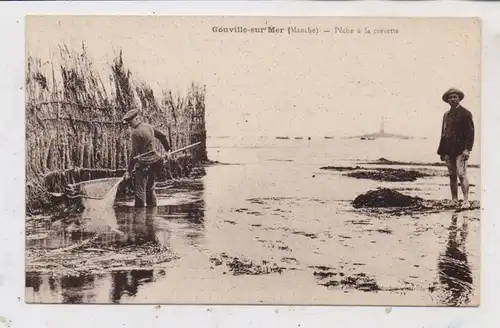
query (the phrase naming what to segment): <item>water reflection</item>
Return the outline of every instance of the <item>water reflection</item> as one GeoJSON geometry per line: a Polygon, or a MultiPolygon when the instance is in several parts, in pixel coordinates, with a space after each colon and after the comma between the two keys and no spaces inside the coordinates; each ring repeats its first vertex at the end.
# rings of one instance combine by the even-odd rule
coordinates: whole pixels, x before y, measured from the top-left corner
{"type": "Polygon", "coordinates": [[[30,272],[26,274],[26,288],[31,289],[36,294],[43,294],[43,302],[49,302],[48,294],[57,297],[52,299],[54,303],[74,304],[91,303],[102,301],[108,302],[108,299],[101,300],[97,299],[97,294],[110,285],[109,296],[109,301],[115,303],[119,303],[124,296],[129,297],[133,297],[137,295],[140,286],[154,281],[165,274],[163,270],[126,270],[118,271],[105,275],[94,275],[64,276],[59,278],[34,272],[30,272]],[[46,286],[50,289],[47,289],[42,288],[46,286]]]}
{"type": "MultiPolygon", "coordinates": [[[[156,245],[163,246],[174,253],[187,254],[203,242],[205,231],[205,219],[203,193],[203,182],[186,181],[186,183],[177,182],[167,195],[163,194],[159,195],[175,205],[164,205],[152,208],[137,208],[125,206],[118,206],[105,212],[93,211],[86,211],[82,214],[53,224],[49,235],[42,239],[27,241],[27,248],[54,249],[69,246],[93,238],[92,243],[78,249],[78,253],[85,254],[86,247],[91,247],[93,251],[101,249],[95,256],[112,258],[119,254],[127,254],[127,260],[117,258],[106,266],[94,258],[82,261],[67,253],[68,258],[63,267],[81,270],[88,266],[100,267],[105,274],[86,274],[58,276],[57,271],[54,275],[35,272],[27,272],[25,285],[27,293],[27,301],[55,303],[120,303],[125,298],[132,298],[138,295],[141,285],[150,284],[166,275],[168,265],[160,269],[136,269],[144,264],[142,254],[148,256],[150,250],[156,245]],[[191,193],[189,198],[183,197],[183,193],[191,193]],[[130,267],[131,269],[112,269],[117,267],[130,267]],[[136,254],[137,261],[130,257],[131,254],[136,254]],[[179,197],[181,201],[175,201],[179,197]]],[[[55,263],[61,262],[61,258],[54,258],[55,263]]]]}
{"type": "Polygon", "coordinates": [[[131,270],[129,271],[120,271],[112,273],[111,276],[112,281],[111,300],[113,303],[117,303],[121,300],[122,296],[126,295],[130,297],[133,297],[137,295],[139,286],[144,284],[153,282],[154,280],[153,270],[131,270]]]}
{"type": "Polygon", "coordinates": [[[71,217],[65,220],[56,221],[48,228],[49,232],[45,237],[36,239],[30,239],[26,240],[26,248],[57,249],[70,246],[75,243],[84,241],[93,237],[96,233],[96,229],[86,225],[85,220],[78,217],[71,217]]]}
{"type": "Polygon", "coordinates": [[[93,213],[93,216],[84,216],[74,217],[56,222],[51,227],[51,232],[42,239],[27,240],[26,244],[27,248],[56,249],[67,247],[72,245],[92,238],[99,234],[99,237],[93,243],[99,246],[108,246],[121,247],[133,245],[139,246],[149,243],[159,243],[165,245],[168,239],[168,232],[164,231],[157,231],[155,221],[157,214],[157,208],[140,208],[118,207],[105,212],[97,213],[93,213]]]}
{"type": "Polygon", "coordinates": [[[94,291],[95,283],[95,276],[64,276],[60,279],[60,283],[62,294],[62,302],[65,303],[77,304],[78,303],[85,303],[93,301],[95,295],[94,291]]]}
{"type": "Polygon", "coordinates": [[[453,214],[449,228],[449,233],[446,250],[439,256],[438,263],[439,280],[445,290],[441,298],[441,302],[447,305],[456,306],[466,304],[469,302],[472,291],[472,285],[473,281],[471,269],[467,258],[466,247],[465,248],[468,232],[468,223],[467,218],[463,219],[463,224],[459,227],[457,226],[458,214],[453,214]]]}
{"type": "Polygon", "coordinates": [[[135,245],[140,246],[149,243],[157,244],[161,241],[156,237],[154,219],[156,212],[156,208],[116,208],[115,212],[118,228],[122,235],[118,234],[108,234],[106,244],[113,244],[116,246],[126,246],[135,245]]]}
{"type": "Polygon", "coordinates": [[[205,232],[204,207],[204,202],[202,200],[192,203],[158,208],[157,216],[157,226],[162,228],[175,234],[176,238],[182,238],[188,245],[195,246],[202,244],[203,242],[205,232]]]}
{"type": "Polygon", "coordinates": [[[30,274],[28,272],[25,278],[25,286],[33,289],[34,292],[39,292],[40,290],[40,288],[43,283],[42,277],[39,274],[35,273],[30,274]]]}
{"type": "Polygon", "coordinates": [[[98,280],[97,276],[88,275],[72,276],[65,276],[58,278],[48,275],[35,272],[26,272],[26,288],[29,289],[31,288],[34,294],[41,294],[42,298],[42,302],[50,302],[50,301],[70,304],[87,303],[95,301],[96,280],[98,280]]]}

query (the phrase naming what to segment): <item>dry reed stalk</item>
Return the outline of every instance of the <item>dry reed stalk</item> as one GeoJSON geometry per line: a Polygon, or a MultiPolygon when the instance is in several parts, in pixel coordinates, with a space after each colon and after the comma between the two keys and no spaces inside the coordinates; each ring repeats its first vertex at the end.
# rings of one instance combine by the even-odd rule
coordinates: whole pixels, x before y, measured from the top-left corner
{"type": "Polygon", "coordinates": [[[89,168],[91,168],[91,137],[92,135],[90,133],[86,135],[86,139],[84,140],[85,148],[84,157],[85,155],[85,160],[84,167],[89,168]]]}
{"type": "Polygon", "coordinates": [[[64,170],[67,168],[67,164],[66,149],[65,136],[64,136],[58,140],[60,140],[60,148],[61,158],[60,156],[62,163],[60,169],[63,170],[64,170]]]}
{"type": "Polygon", "coordinates": [[[116,158],[115,154],[116,148],[116,144],[115,139],[116,141],[115,133],[116,132],[112,131],[110,138],[108,142],[110,146],[108,147],[110,148],[109,151],[110,162],[109,167],[111,169],[115,169],[116,167],[116,158]]]}
{"type": "Polygon", "coordinates": [[[37,140],[37,146],[36,144],[37,150],[37,159],[38,165],[35,167],[39,168],[37,172],[41,173],[41,168],[43,168],[43,152],[44,154],[42,139],[39,134],[36,140],[37,140]]]}
{"type": "Polygon", "coordinates": [[[123,139],[119,139],[118,141],[119,145],[117,151],[119,159],[118,163],[119,167],[125,167],[126,160],[125,149],[125,140],[123,139]]]}
{"type": "Polygon", "coordinates": [[[70,144],[70,140],[71,140],[69,135],[66,135],[65,143],[66,145],[66,155],[68,159],[68,164],[66,168],[68,169],[72,169],[74,165],[73,164],[73,160],[71,154],[70,144]]]}
{"type": "MultiPolygon", "coordinates": [[[[56,117],[57,121],[55,123],[56,143],[57,155],[56,159],[53,157],[56,162],[59,165],[56,165],[56,169],[60,169],[64,167],[64,163],[62,163],[63,159],[63,157],[62,160],[57,160],[61,158],[62,151],[60,145],[61,136],[60,132],[61,126],[60,122],[61,110],[61,105],[57,103],[56,107],[57,111],[56,113],[56,117]]],[[[53,85],[53,90],[51,96],[57,101],[56,96],[57,98],[57,93],[54,93],[55,85],[53,85]]],[[[53,66],[52,64],[52,68],[53,70],[53,66]]]]}
{"type": "Polygon", "coordinates": [[[119,169],[117,168],[123,167],[121,160],[120,151],[121,153],[121,139],[119,133],[115,142],[116,146],[115,151],[115,169],[119,169]]]}
{"type": "Polygon", "coordinates": [[[103,147],[103,167],[109,167],[108,164],[109,160],[109,156],[108,149],[109,151],[108,142],[108,134],[106,131],[103,135],[102,141],[103,147]]]}
{"type": "Polygon", "coordinates": [[[99,134],[95,136],[94,143],[94,154],[95,168],[103,168],[102,147],[102,135],[104,135],[100,132],[99,134]]]}
{"type": "Polygon", "coordinates": [[[76,134],[74,138],[74,147],[75,165],[78,168],[82,167],[81,166],[81,145],[80,141],[81,139],[79,135],[80,134],[76,134]]]}
{"type": "MultiPolygon", "coordinates": [[[[80,53],[71,52],[63,45],[60,49],[60,64],[51,63],[50,72],[45,73],[46,68],[38,58],[28,57],[26,88],[26,105],[27,131],[42,132],[41,137],[28,137],[27,160],[31,163],[27,167],[27,180],[32,181],[42,181],[41,173],[56,169],[63,170],[80,167],[117,169],[126,167],[130,154],[130,137],[128,131],[120,124],[99,123],[97,130],[88,130],[90,121],[109,122],[117,122],[129,108],[139,108],[149,122],[159,126],[169,137],[171,146],[175,149],[186,145],[194,140],[204,139],[204,100],[205,88],[192,84],[186,96],[181,97],[178,92],[174,98],[171,91],[162,91],[163,96],[159,102],[153,92],[145,83],[135,81],[124,65],[121,53],[112,63],[109,88],[105,87],[100,75],[92,66],[84,46],[80,53]],[[54,67],[60,69],[56,73],[54,67]]],[[[66,175],[69,180],[75,180],[78,170],[66,175]]],[[[78,180],[92,175],[80,170],[78,180]]],[[[30,186],[30,198],[37,188],[30,186]]],[[[161,150],[160,146],[156,144],[155,149],[161,150]]]]}
{"type": "Polygon", "coordinates": [[[112,129],[112,131],[110,143],[111,144],[110,151],[110,156],[111,160],[110,164],[110,168],[114,169],[115,167],[116,169],[116,157],[115,153],[116,149],[116,139],[115,135],[116,135],[115,129],[112,129]]]}
{"type": "Polygon", "coordinates": [[[114,133],[111,131],[107,141],[108,147],[108,168],[113,169],[114,167],[114,151],[115,147],[114,138],[114,133]]]}
{"type": "Polygon", "coordinates": [[[123,146],[125,161],[124,165],[127,166],[130,160],[129,155],[130,157],[130,147],[129,149],[128,144],[124,139],[123,141],[123,146]]]}
{"type": "Polygon", "coordinates": [[[89,163],[88,136],[87,134],[84,134],[82,140],[81,140],[83,152],[83,160],[82,167],[85,168],[89,168],[89,163]]]}
{"type": "Polygon", "coordinates": [[[110,136],[109,133],[107,133],[105,138],[103,138],[103,143],[104,145],[103,150],[105,154],[105,158],[104,167],[109,168],[110,166],[110,149],[109,140],[110,136]]]}
{"type": "Polygon", "coordinates": [[[89,136],[88,144],[89,146],[89,168],[93,169],[94,168],[95,168],[94,149],[94,141],[95,135],[91,133],[89,136]]]}
{"type": "MultiPolygon", "coordinates": [[[[27,158],[32,160],[31,161],[27,163],[31,168],[31,172],[34,173],[34,167],[39,165],[39,158],[38,153],[39,149],[37,143],[37,136],[33,137],[29,135],[27,135],[26,150],[27,148],[26,154],[27,158]]],[[[28,174],[27,172],[27,176],[31,176],[28,174]]]]}
{"type": "Polygon", "coordinates": [[[78,142],[79,142],[79,167],[82,168],[84,167],[84,143],[81,141],[85,139],[85,131],[82,131],[81,135],[78,142]]]}
{"type": "Polygon", "coordinates": [[[120,165],[123,167],[125,167],[128,162],[127,156],[126,154],[125,141],[126,140],[122,139],[120,141],[120,155],[119,153],[120,159],[120,165]]]}
{"type": "Polygon", "coordinates": [[[119,155],[120,149],[120,139],[118,135],[114,141],[114,154],[113,152],[114,160],[114,169],[118,169],[121,165],[120,164],[120,159],[119,155]]]}
{"type": "Polygon", "coordinates": [[[43,167],[43,171],[45,172],[49,171],[50,150],[53,139],[52,136],[49,136],[48,140],[44,143],[44,147],[43,148],[45,151],[44,159],[43,162],[44,162],[43,167]]]}

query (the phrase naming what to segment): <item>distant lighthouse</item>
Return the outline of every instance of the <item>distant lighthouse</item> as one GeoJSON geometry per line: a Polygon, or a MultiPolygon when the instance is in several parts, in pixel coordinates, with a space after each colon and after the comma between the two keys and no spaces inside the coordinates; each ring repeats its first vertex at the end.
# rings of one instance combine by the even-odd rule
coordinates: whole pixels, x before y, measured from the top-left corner
{"type": "Polygon", "coordinates": [[[409,139],[413,138],[405,135],[396,134],[392,133],[385,133],[385,117],[381,115],[380,128],[380,129],[378,133],[372,133],[364,134],[359,136],[355,136],[355,138],[359,138],[362,140],[373,140],[377,138],[388,138],[405,139],[409,139]]]}

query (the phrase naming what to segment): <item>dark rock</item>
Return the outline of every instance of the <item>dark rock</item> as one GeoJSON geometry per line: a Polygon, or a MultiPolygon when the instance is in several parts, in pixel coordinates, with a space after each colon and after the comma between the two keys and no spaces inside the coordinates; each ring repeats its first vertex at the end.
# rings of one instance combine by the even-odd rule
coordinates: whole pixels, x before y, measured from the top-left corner
{"type": "Polygon", "coordinates": [[[419,197],[414,197],[405,195],[394,190],[386,188],[378,188],[380,189],[369,191],[364,194],[358,196],[353,200],[352,204],[355,208],[368,207],[409,207],[421,205],[423,201],[423,199],[419,197]]]}

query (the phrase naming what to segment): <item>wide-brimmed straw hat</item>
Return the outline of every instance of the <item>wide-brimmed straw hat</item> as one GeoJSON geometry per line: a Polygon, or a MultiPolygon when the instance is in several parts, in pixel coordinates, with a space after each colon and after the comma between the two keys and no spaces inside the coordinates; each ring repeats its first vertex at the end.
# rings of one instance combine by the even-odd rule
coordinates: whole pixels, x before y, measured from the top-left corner
{"type": "Polygon", "coordinates": [[[459,98],[461,102],[464,98],[464,93],[458,89],[454,88],[452,88],[448,90],[443,94],[442,99],[444,102],[448,103],[448,97],[452,94],[456,94],[460,97],[459,98]]]}

